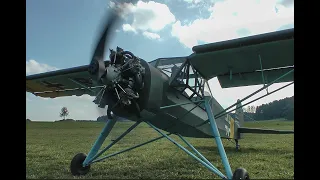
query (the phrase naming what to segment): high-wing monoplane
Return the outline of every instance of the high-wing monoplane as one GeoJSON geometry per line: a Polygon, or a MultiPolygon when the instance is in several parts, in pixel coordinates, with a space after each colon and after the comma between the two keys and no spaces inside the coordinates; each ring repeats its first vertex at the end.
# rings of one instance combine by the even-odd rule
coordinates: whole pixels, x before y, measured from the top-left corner
{"type": "Polygon", "coordinates": [[[109,60],[104,61],[105,47],[114,23],[119,15],[110,15],[98,42],[91,61],[89,65],[26,76],[26,91],[41,97],[52,98],[70,96],[74,95],[79,96],[86,94],[96,97],[94,101],[100,108],[108,107],[108,121],[88,154],[80,153],[74,156],[71,162],[70,168],[72,175],[84,175],[88,173],[91,164],[152,142],[165,137],[222,179],[249,179],[248,172],[243,168],[239,168],[232,172],[221,138],[235,140],[237,150],[239,146],[238,141],[243,133],[289,134],[294,132],[277,130],[249,128],[243,127],[244,119],[243,106],[273,93],[293,83],[294,59],[294,29],[290,29],[214,43],[192,47],[193,53],[189,56],[161,58],[148,62],[140,58],[131,52],[118,47],[114,50],[110,50],[109,60]],[[222,88],[228,88],[263,84],[262,88],[224,109],[212,95],[207,80],[217,77],[222,88]],[[143,121],[158,132],[161,136],[139,145],[99,158],[105,152],[143,121]],[[206,138],[214,138],[225,170],[225,175],[211,163],[183,137],[206,138]],[[106,147],[99,151],[105,139],[111,131],[117,121],[111,114],[129,119],[135,122],[131,127],[106,147]],[[281,82],[290,82],[289,84],[245,104],[242,102],[273,84],[281,82]],[[174,134],[178,136],[194,151],[195,155],[169,136],[174,134]],[[234,116],[229,113],[235,111],[234,116]]]}

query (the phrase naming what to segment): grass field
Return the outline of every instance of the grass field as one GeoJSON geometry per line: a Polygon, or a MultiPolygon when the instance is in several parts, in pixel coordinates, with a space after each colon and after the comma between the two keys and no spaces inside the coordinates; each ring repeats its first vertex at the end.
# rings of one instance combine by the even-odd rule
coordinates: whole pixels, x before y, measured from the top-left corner
{"type": "MultiPolygon", "coordinates": [[[[160,140],[133,150],[110,158],[104,161],[92,164],[90,172],[84,177],[73,177],[70,172],[69,168],[70,162],[74,155],[80,152],[88,153],[91,147],[104,125],[104,123],[92,122],[57,122],[53,123],[39,122],[32,122],[26,124],[26,179],[70,179],[74,178],[81,179],[135,179],[139,178],[148,179],[175,179],[179,178],[198,179],[206,179],[219,178],[199,163],[176,146],[164,138],[160,140]]],[[[223,139],[223,143],[233,172],[237,167],[244,167],[249,173],[251,179],[293,179],[294,175],[294,135],[273,135],[245,134],[243,139],[239,141],[241,148],[239,152],[235,152],[235,145],[231,142],[223,139]]],[[[107,154],[121,150],[159,136],[157,132],[150,128],[145,123],[140,125],[105,153],[107,154]]],[[[204,139],[186,138],[199,151],[214,165],[221,171],[225,173],[215,143],[213,139],[204,139]]],[[[270,121],[245,123],[247,127],[261,127],[279,129],[292,130],[294,125],[292,121],[285,121],[274,120],[270,121]]],[[[105,141],[104,146],[117,137],[130,126],[133,122],[118,122],[109,136],[105,141]]],[[[185,145],[175,136],[171,136],[183,145],[185,145]]]]}

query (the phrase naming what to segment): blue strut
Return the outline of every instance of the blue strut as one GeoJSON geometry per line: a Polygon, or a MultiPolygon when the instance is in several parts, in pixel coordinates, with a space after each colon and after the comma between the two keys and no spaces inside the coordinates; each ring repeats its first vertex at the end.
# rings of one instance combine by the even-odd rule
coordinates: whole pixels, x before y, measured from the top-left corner
{"type": "Polygon", "coordinates": [[[94,144],[85,160],[84,159],[83,165],[84,167],[88,165],[90,160],[96,155],[103,143],[106,138],[112,129],[116,122],[117,121],[116,118],[112,118],[114,119],[109,119],[106,124],[98,138],[94,144]]]}
{"type": "Polygon", "coordinates": [[[226,153],[223,146],[219,132],[213,115],[211,107],[209,104],[209,100],[206,96],[205,105],[205,107],[210,123],[212,130],[213,136],[215,139],[218,149],[220,155],[222,160],[222,162],[224,166],[228,179],[232,179],[233,176],[231,168],[229,163],[228,160],[226,153]]]}

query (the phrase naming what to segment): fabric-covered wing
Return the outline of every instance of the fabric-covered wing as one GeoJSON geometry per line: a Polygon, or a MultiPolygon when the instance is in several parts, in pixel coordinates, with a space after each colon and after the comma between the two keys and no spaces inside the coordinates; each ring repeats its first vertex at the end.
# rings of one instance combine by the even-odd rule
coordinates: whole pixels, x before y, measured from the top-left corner
{"type": "Polygon", "coordinates": [[[49,72],[26,76],[26,91],[32,93],[37,96],[44,97],[48,97],[52,98],[66,96],[70,96],[74,95],[79,96],[86,94],[91,95],[95,95],[96,90],[101,88],[101,86],[95,87],[94,86],[92,81],[87,70],[88,69],[88,65],[82,66],[49,72]]]}
{"type": "MultiPolygon", "coordinates": [[[[217,76],[222,88],[234,87],[241,86],[256,85],[265,83],[269,83],[285,73],[293,69],[294,67],[294,29],[289,29],[280,31],[231,40],[216,43],[201,45],[193,47],[194,53],[187,58],[198,72],[206,79],[210,79],[217,76]]],[[[279,82],[284,82],[293,81],[293,73],[278,81],[279,82]]]]}

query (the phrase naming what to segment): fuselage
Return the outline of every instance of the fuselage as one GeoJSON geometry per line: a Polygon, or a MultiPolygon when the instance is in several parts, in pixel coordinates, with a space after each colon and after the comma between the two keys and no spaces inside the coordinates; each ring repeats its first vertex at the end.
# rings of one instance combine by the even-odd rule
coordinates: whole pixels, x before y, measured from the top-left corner
{"type": "MultiPolygon", "coordinates": [[[[145,86],[140,92],[139,104],[141,108],[141,118],[136,117],[135,114],[129,112],[119,106],[113,110],[114,114],[128,119],[134,121],[143,120],[148,121],[158,128],[171,133],[177,133],[183,136],[188,137],[205,138],[212,137],[212,132],[210,124],[208,123],[198,126],[200,124],[209,119],[208,118],[206,111],[194,103],[161,109],[160,107],[190,102],[191,101],[175,89],[168,85],[170,78],[168,75],[144,61],[140,61],[146,70],[146,73],[144,78],[145,86]]],[[[215,120],[221,136],[223,138],[236,138],[235,131],[239,124],[229,115],[225,115],[215,120]]],[[[214,115],[224,110],[223,107],[212,97],[210,104],[214,115]]]]}

